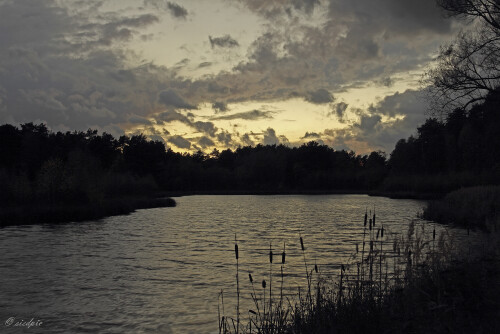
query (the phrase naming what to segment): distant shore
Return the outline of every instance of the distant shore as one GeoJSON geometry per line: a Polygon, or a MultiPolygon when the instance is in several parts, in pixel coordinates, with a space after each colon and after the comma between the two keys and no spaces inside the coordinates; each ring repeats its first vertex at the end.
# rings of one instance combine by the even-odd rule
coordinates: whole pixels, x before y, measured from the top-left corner
{"type": "Polygon", "coordinates": [[[386,197],[396,199],[417,199],[424,200],[439,199],[446,195],[442,193],[428,193],[406,192],[393,192],[373,190],[347,189],[335,190],[320,190],[306,189],[304,190],[202,190],[170,191],[164,192],[165,196],[172,197],[179,197],[197,195],[350,195],[355,194],[362,195],[386,197]]]}
{"type": "Polygon", "coordinates": [[[104,200],[98,203],[47,205],[40,204],[9,206],[0,208],[0,227],[16,225],[53,224],[73,222],[77,222],[100,219],[111,216],[128,214],[140,209],[164,207],[175,207],[176,203],[173,199],[166,197],[125,197],[104,200]]]}

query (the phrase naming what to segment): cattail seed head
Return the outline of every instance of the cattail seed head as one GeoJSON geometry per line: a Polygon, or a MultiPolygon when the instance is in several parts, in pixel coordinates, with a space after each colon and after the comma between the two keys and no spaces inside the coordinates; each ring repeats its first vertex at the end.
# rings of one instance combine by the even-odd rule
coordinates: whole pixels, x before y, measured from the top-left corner
{"type": "Polygon", "coordinates": [[[314,267],[315,272],[318,273],[319,272],[317,264],[315,264],[314,267]]]}
{"type": "Polygon", "coordinates": [[[252,284],[253,282],[253,278],[251,274],[252,273],[247,274],[249,275],[249,279],[252,284]]]}
{"type": "Polygon", "coordinates": [[[237,237],[235,232],[235,256],[237,261],[239,259],[239,255],[237,241],[237,237]]]}
{"type": "Polygon", "coordinates": [[[300,242],[302,251],[305,251],[304,242],[303,244],[303,239],[304,238],[300,237],[300,242]]]}
{"type": "Polygon", "coordinates": [[[266,286],[266,282],[264,279],[262,282],[262,286],[265,290],[266,286]]]}
{"type": "Polygon", "coordinates": [[[383,239],[384,235],[384,228],[382,225],[381,232],[381,236],[383,239]]]}
{"type": "Polygon", "coordinates": [[[270,247],[269,258],[269,260],[272,265],[273,259],[273,253],[270,247]]]}
{"type": "Polygon", "coordinates": [[[373,226],[375,226],[376,215],[374,212],[373,217],[373,226]]]}
{"type": "Polygon", "coordinates": [[[435,240],[436,236],[436,231],[434,227],[433,232],[433,240],[435,240]]]}
{"type": "Polygon", "coordinates": [[[367,212],[365,212],[364,221],[364,226],[366,226],[367,222],[367,216],[368,218],[367,212]]]}
{"type": "Polygon", "coordinates": [[[372,220],[370,217],[369,224],[369,230],[372,230],[372,220]]]}
{"type": "Polygon", "coordinates": [[[341,265],[341,269],[344,273],[345,271],[345,267],[342,263],[341,265]]]}
{"type": "Polygon", "coordinates": [[[285,250],[285,242],[284,245],[282,255],[282,264],[285,264],[285,259],[286,255],[285,250]]]}

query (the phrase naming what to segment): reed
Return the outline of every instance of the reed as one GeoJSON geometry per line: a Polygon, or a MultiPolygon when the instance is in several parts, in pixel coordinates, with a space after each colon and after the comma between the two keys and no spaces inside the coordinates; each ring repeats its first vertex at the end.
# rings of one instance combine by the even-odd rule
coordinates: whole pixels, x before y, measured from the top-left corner
{"type": "Polygon", "coordinates": [[[240,323],[240,299],[239,278],[239,251],[237,241],[237,237],[235,233],[235,249],[236,267],[236,271],[237,291],[237,310],[236,308],[237,315],[236,332],[237,334],[239,333],[240,323]]]}
{"type": "MultiPolygon", "coordinates": [[[[220,333],[300,333],[311,333],[422,332],[442,332],[447,326],[460,329],[449,318],[450,311],[447,306],[453,296],[450,292],[460,288],[468,289],[470,283],[463,283],[450,265],[456,258],[456,243],[445,231],[438,236],[434,227],[431,233],[427,233],[424,224],[419,225],[414,221],[410,221],[406,233],[397,234],[389,231],[385,225],[377,220],[374,207],[373,213],[366,211],[363,226],[363,245],[360,251],[357,243],[349,262],[340,264],[337,280],[333,282],[322,279],[320,269],[317,263],[310,269],[307,259],[303,236],[299,234],[300,248],[295,251],[302,253],[306,276],[306,287],[298,287],[297,296],[284,296],[283,288],[285,281],[284,270],[287,252],[293,252],[293,248],[287,250],[284,243],[281,255],[281,276],[279,300],[275,300],[272,290],[272,265],[275,258],[271,243],[269,247],[269,281],[262,280],[261,298],[257,296],[252,275],[248,273],[251,286],[251,295],[255,308],[248,311],[249,322],[240,328],[237,315],[236,326],[229,326],[233,318],[226,316],[222,305],[222,320],[218,323],[220,333]],[[440,330],[427,326],[421,317],[427,317],[430,323],[440,330]],[[454,277],[452,281],[446,277],[450,274],[450,270],[454,277]],[[446,325],[439,323],[440,319],[446,319],[446,325]],[[384,246],[392,239],[392,247],[384,246]],[[366,250],[365,241],[369,245],[366,250]]],[[[485,279],[489,282],[491,278],[482,275],[482,286],[485,279]]],[[[477,277],[466,277],[477,283],[477,277]]],[[[498,278],[498,271],[492,275],[498,278]]],[[[469,306],[463,302],[464,309],[469,306]]],[[[223,300],[222,291],[219,298],[223,300]]]]}

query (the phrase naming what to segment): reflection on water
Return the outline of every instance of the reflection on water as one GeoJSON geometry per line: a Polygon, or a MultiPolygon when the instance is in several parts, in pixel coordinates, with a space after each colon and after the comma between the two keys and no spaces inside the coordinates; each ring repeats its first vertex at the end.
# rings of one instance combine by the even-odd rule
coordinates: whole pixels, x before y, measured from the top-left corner
{"type": "MultiPolygon", "coordinates": [[[[176,198],[177,207],[142,210],[127,216],[117,216],[98,221],[52,226],[9,227],[0,230],[0,326],[15,333],[16,328],[4,326],[4,322],[11,317],[27,321],[40,319],[44,323],[39,327],[30,327],[29,333],[82,333],[87,332],[126,333],[217,333],[217,295],[224,288],[226,312],[234,314],[235,281],[234,236],[238,238],[240,261],[240,283],[243,298],[247,298],[250,287],[247,273],[251,272],[257,282],[269,277],[269,243],[279,254],[286,243],[287,256],[285,289],[293,291],[305,282],[305,274],[298,233],[303,235],[308,261],[317,263],[324,276],[335,276],[341,263],[345,263],[362,238],[362,226],[365,209],[376,209],[377,223],[394,232],[404,230],[425,204],[421,201],[392,199],[359,195],[277,196],[195,196],[176,198]]],[[[275,284],[279,282],[280,263],[276,263],[273,269],[275,284]]],[[[245,304],[248,300],[242,302],[242,313],[246,313],[245,304]]],[[[433,224],[426,229],[432,233],[433,224]]]]}

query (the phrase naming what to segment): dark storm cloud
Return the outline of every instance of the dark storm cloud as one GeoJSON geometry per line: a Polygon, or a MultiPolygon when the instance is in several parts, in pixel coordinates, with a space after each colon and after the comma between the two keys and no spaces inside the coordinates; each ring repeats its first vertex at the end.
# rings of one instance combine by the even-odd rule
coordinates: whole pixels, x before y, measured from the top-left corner
{"type": "Polygon", "coordinates": [[[199,68],[203,68],[212,66],[212,62],[203,62],[199,64],[198,67],[199,68]]]}
{"type": "Polygon", "coordinates": [[[386,152],[391,152],[399,139],[406,138],[415,133],[415,129],[425,121],[426,101],[420,98],[421,91],[408,90],[402,93],[398,92],[383,99],[376,104],[369,107],[368,110],[358,110],[359,120],[345,128],[336,130],[330,129],[324,131],[322,138],[327,141],[333,143],[335,148],[346,148],[353,149],[357,151],[364,150],[382,150],[386,152]],[[382,116],[392,117],[392,119],[384,120],[382,116]]]}
{"type": "Polygon", "coordinates": [[[150,6],[158,10],[162,10],[169,11],[172,16],[176,18],[186,19],[188,15],[188,13],[187,9],[180,5],[176,3],[168,1],[162,0],[145,0],[144,3],[145,6],[150,6]]]}
{"type": "Polygon", "coordinates": [[[196,109],[196,106],[192,105],[187,102],[173,90],[169,89],[171,90],[163,91],[159,94],[159,101],[163,104],[168,107],[172,107],[182,109],[196,109]]]}
{"type": "Polygon", "coordinates": [[[275,18],[280,15],[292,16],[292,9],[304,12],[308,14],[312,12],[316,6],[320,4],[320,0],[280,0],[276,1],[262,0],[238,0],[247,6],[251,10],[265,17],[270,19],[275,18]]]}
{"type": "Polygon", "coordinates": [[[156,119],[162,121],[169,123],[174,121],[178,121],[188,125],[191,125],[191,120],[186,116],[178,112],[174,111],[166,111],[166,112],[159,113],[161,114],[155,116],[156,119]]]}
{"type": "Polygon", "coordinates": [[[291,2],[295,9],[299,10],[303,10],[307,13],[309,13],[313,10],[315,6],[320,4],[320,1],[318,0],[291,0],[291,2]]]}
{"type": "Polygon", "coordinates": [[[262,143],[265,145],[275,145],[279,144],[279,139],[276,135],[276,133],[274,129],[269,127],[269,128],[266,129],[263,134],[263,138],[262,143]]]}
{"type": "Polygon", "coordinates": [[[381,122],[381,116],[379,115],[362,115],[361,118],[360,123],[355,125],[357,126],[363,131],[367,131],[374,130],[377,125],[381,122]]]}
{"type": "MultiPolygon", "coordinates": [[[[101,1],[75,1],[3,0],[0,4],[0,122],[46,121],[53,129],[85,130],[92,127],[116,132],[155,116],[158,123],[179,121],[213,139],[219,131],[211,122],[196,122],[196,115],[188,116],[178,113],[176,109],[196,110],[197,106],[208,101],[223,101],[231,103],[253,100],[262,101],[277,101],[294,97],[301,97],[319,103],[334,103],[333,98],[320,90],[334,94],[356,82],[358,86],[381,82],[399,73],[421,68],[444,37],[451,36],[451,21],[443,19],[432,0],[415,1],[403,0],[344,1],[338,0],[242,0],[248,8],[262,16],[264,32],[251,45],[247,51],[248,58],[243,60],[232,69],[197,79],[182,78],[177,75],[180,65],[168,68],[145,62],[136,66],[135,54],[127,50],[127,42],[143,37],[146,30],[158,22],[161,12],[150,9],[157,6],[179,18],[186,18],[187,10],[173,2],[146,0],[145,7],[131,14],[124,10],[114,12],[104,11],[101,1]],[[311,24],[310,18],[316,15],[322,22],[311,24]],[[167,113],[157,114],[166,109],[167,113]]],[[[365,112],[370,118],[374,115],[406,115],[397,121],[374,123],[373,134],[365,133],[360,123],[353,129],[358,137],[381,143],[387,142],[397,133],[405,133],[419,118],[420,108],[405,105],[416,101],[412,94],[405,92],[385,99],[365,112]]],[[[237,41],[229,35],[211,38],[213,47],[234,47],[237,41]]],[[[233,141],[256,142],[262,137],[235,135],[233,141]]],[[[268,131],[266,139],[286,140],[268,131]]],[[[255,115],[249,114],[242,120],[251,120],[255,115]]]]}
{"type": "Polygon", "coordinates": [[[167,141],[177,147],[183,149],[187,149],[191,148],[191,142],[188,140],[179,135],[174,135],[176,136],[169,137],[167,141]]]}
{"type": "Polygon", "coordinates": [[[330,103],[334,101],[334,97],[327,90],[323,89],[319,89],[317,90],[308,92],[305,99],[309,102],[316,104],[325,104],[330,103]]]}
{"type": "Polygon", "coordinates": [[[321,135],[315,132],[306,132],[304,136],[300,138],[302,139],[319,138],[321,137],[321,135]]]}
{"type": "Polygon", "coordinates": [[[262,145],[271,145],[286,144],[290,143],[286,136],[282,135],[277,136],[276,132],[273,128],[269,127],[263,133],[262,145]]]}
{"type": "Polygon", "coordinates": [[[215,144],[211,139],[205,136],[204,136],[200,138],[197,143],[201,148],[206,148],[212,146],[216,145],[215,144]]]}
{"type": "Polygon", "coordinates": [[[225,145],[226,147],[230,147],[232,144],[232,135],[227,131],[223,131],[217,134],[217,140],[221,143],[225,145]]]}
{"type": "Polygon", "coordinates": [[[234,120],[238,119],[245,120],[250,120],[269,119],[273,118],[274,111],[264,111],[258,110],[254,110],[245,112],[241,112],[229,115],[219,116],[210,118],[213,120],[234,120]]]}
{"type": "Polygon", "coordinates": [[[163,112],[155,116],[157,120],[169,123],[171,122],[178,121],[190,127],[199,132],[205,133],[212,137],[214,137],[217,130],[215,126],[212,122],[194,121],[191,119],[195,116],[191,114],[187,116],[180,113],[176,111],[171,110],[169,111],[163,112]]]}
{"type": "Polygon", "coordinates": [[[159,135],[155,134],[151,134],[153,135],[148,135],[148,137],[150,140],[162,142],[162,143],[166,144],[166,143],[163,137],[159,135]]]}
{"type": "Polygon", "coordinates": [[[246,133],[242,135],[240,139],[244,146],[253,146],[255,144],[254,140],[251,139],[249,133],[246,133]]]}
{"type": "Polygon", "coordinates": [[[212,137],[214,137],[217,130],[217,129],[212,122],[206,122],[198,121],[191,124],[193,125],[190,125],[198,131],[209,135],[212,137]]]}
{"type": "Polygon", "coordinates": [[[212,48],[216,47],[227,48],[231,48],[238,47],[239,43],[229,35],[225,35],[221,37],[215,37],[209,36],[209,40],[212,48]]]}
{"type": "Polygon", "coordinates": [[[394,94],[386,97],[374,106],[373,107],[375,112],[393,117],[396,115],[424,115],[428,107],[427,102],[424,95],[422,91],[412,90],[407,90],[402,93],[397,92],[394,94]]]}
{"type": "Polygon", "coordinates": [[[101,25],[95,24],[88,27],[96,29],[100,32],[100,38],[94,43],[109,46],[115,41],[127,41],[131,39],[134,33],[134,31],[130,28],[143,28],[148,26],[159,21],[158,17],[154,15],[150,14],[146,14],[135,17],[129,17],[117,20],[107,23],[101,25]]]}
{"type": "Polygon", "coordinates": [[[317,92],[319,87],[333,93],[352,87],[353,82],[362,87],[369,85],[375,82],[389,87],[392,83],[390,79],[394,74],[420,69],[431,60],[430,56],[444,40],[453,36],[452,21],[443,17],[434,0],[425,0],[418,2],[407,0],[342,1],[338,0],[303,2],[302,8],[297,2],[281,0],[241,0],[247,7],[268,20],[265,32],[254,41],[248,51],[248,60],[240,62],[235,68],[233,73],[222,73],[213,79],[222,86],[233,86],[236,81],[238,89],[232,89],[226,100],[231,101],[288,99],[294,94],[313,101],[331,103],[326,95],[315,98],[310,92],[317,92]],[[324,21],[312,26],[309,18],[298,11],[291,14],[282,8],[288,7],[296,9],[312,8],[324,21]],[[315,6],[307,6],[307,2],[315,6]]]}
{"type": "Polygon", "coordinates": [[[155,109],[157,91],[146,89],[145,80],[160,86],[162,81],[157,74],[165,71],[151,65],[133,68],[128,65],[128,53],[114,48],[115,43],[121,43],[136,35],[140,36],[139,30],[146,28],[158,21],[157,16],[150,14],[123,15],[116,13],[99,13],[101,2],[88,0],[82,7],[63,7],[58,4],[72,6],[74,2],[36,1],[0,1],[0,97],[0,122],[20,123],[34,121],[46,122],[53,130],[85,130],[90,127],[118,134],[118,125],[127,123],[130,114],[143,117],[155,109]]]}
{"type": "Polygon", "coordinates": [[[394,82],[394,80],[390,77],[384,77],[386,78],[381,78],[381,79],[377,81],[377,84],[387,87],[389,87],[393,86],[394,82]]]}
{"type": "Polygon", "coordinates": [[[332,107],[332,112],[329,114],[332,114],[336,115],[339,121],[342,121],[344,118],[345,113],[348,107],[348,104],[344,102],[338,102],[340,103],[333,104],[332,107]]]}
{"type": "Polygon", "coordinates": [[[146,118],[139,116],[135,115],[133,115],[128,118],[128,122],[134,124],[152,125],[151,121],[146,118]]]}
{"type": "Polygon", "coordinates": [[[212,107],[213,109],[216,113],[225,112],[229,110],[227,104],[227,103],[221,101],[217,101],[212,104],[212,107]]]}
{"type": "Polygon", "coordinates": [[[170,11],[173,16],[179,18],[186,18],[188,13],[186,9],[183,7],[175,3],[169,2],[167,2],[167,7],[170,11]]]}

